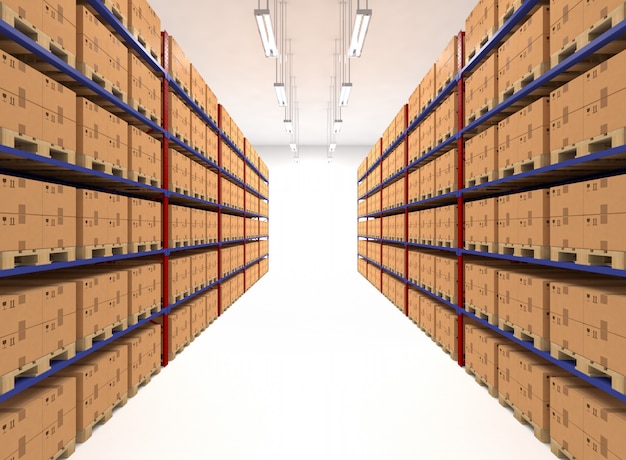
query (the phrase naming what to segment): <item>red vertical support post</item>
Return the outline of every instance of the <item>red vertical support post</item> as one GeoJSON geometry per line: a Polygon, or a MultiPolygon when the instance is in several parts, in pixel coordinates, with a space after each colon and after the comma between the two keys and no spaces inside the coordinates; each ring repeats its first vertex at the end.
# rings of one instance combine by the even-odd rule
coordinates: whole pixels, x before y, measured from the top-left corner
{"type": "MultiPolygon", "coordinates": [[[[380,195],[380,209],[379,213],[380,223],[379,244],[380,254],[379,265],[382,266],[383,264],[383,242],[381,241],[383,237],[383,190],[382,186],[383,180],[382,156],[383,152],[383,140],[384,139],[380,138],[379,143],[379,167],[380,173],[379,177],[380,195]]],[[[380,290],[382,293],[383,287],[383,271],[381,268],[380,273],[380,290]]]]}
{"type": "Polygon", "coordinates": [[[218,166],[217,180],[218,180],[218,229],[218,273],[217,296],[217,312],[218,318],[222,313],[222,280],[221,282],[222,274],[222,198],[222,163],[222,132],[221,128],[222,122],[222,105],[218,104],[218,166]]]}
{"type": "MultiPolygon", "coordinates": [[[[464,166],[465,156],[463,135],[457,140],[457,190],[462,190],[464,187],[464,166]]],[[[457,248],[464,249],[464,196],[459,192],[457,200],[458,213],[457,216],[457,248]]],[[[457,291],[458,306],[464,309],[464,257],[461,252],[458,256],[457,291]]],[[[459,313],[457,322],[458,326],[458,342],[457,346],[458,350],[458,362],[459,366],[465,366],[464,333],[464,315],[459,313]]],[[[460,131],[464,126],[464,113],[465,81],[461,73],[458,83],[458,130],[460,131]]],[[[458,35],[458,66],[459,74],[465,65],[464,54],[464,42],[465,32],[460,31],[458,35]]]]}
{"type": "MultiPolygon", "coordinates": [[[[246,249],[247,243],[246,227],[247,213],[247,171],[248,167],[247,162],[246,140],[244,139],[243,161],[244,165],[243,172],[244,194],[243,203],[244,212],[243,220],[243,238],[244,242],[243,247],[243,254],[244,268],[247,264],[247,253],[246,249]]],[[[243,271],[243,278],[244,294],[247,290],[246,286],[246,274],[247,270],[245,268],[243,271]]]]}
{"type": "MultiPolygon", "coordinates": [[[[169,194],[166,193],[163,198],[162,207],[162,244],[165,252],[162,258],[162,302],[163,308],[169,305],[169,205],[169,194]]],[[[169,84],[165,74],[163,75],[162,82],[162,127],[167,133],[169,130],[169,84]]],[[[169,190],[169,140],[165,134],[162,141],[162,188],[169,190]]],[[[161,360],[163,368],[168,365],[169,357],[169,315],[164,313],[162,325],[162,358],[161,360]]],[[[167,31],[161,32],[162,44],[162,66],[165,71],[169,68],[169,43],[167,31]]]]}
{"type": "Polygon", "coordinates": [[[409,234],[408,199],[409,201],[408,192],[409,183],[408,160],[408,124],[409,108],[408,104],[405,104],[404,109],[404,132],[403,136],[404,140],[404,218],[404,239],[403,237],[405,255],[404,260],[404,287],[405,315],[409,317],[409,286],[407,281],[408,277],[408,255],[409,250],[408,246],[409,234]]]}

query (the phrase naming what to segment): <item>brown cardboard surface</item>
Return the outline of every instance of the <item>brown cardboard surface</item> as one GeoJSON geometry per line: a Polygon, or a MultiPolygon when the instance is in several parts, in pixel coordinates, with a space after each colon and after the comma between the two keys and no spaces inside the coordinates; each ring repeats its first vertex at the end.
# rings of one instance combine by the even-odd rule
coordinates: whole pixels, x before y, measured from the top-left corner
{"type": "Polygon", "coordinates": [[[582,1],[572,2],[565,0],[551,0],[550,5],[551,17],[550,21],[551,23],[550,54],[552,55],[571,42],[584,30],[584,7],[582,1]]]}
{"type": "Polygon", "coordinates": [[[550,136],[550,150],[552,151],[570,146],[583,139],[583,129],[585,129],[583,92],[584,88],[584,75],[582,75],[551,92],[550,97],[550,123],[551,127],[550,136]]]}

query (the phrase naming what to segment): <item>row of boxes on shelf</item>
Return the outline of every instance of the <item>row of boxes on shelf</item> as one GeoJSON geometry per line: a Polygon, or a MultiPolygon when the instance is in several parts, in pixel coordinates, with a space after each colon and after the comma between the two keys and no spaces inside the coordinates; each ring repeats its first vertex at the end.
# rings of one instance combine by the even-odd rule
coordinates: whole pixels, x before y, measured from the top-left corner
{"type": "MultiPolygon", "coordinates": [[[[466,158],[465,187],[519,173],[623,144],[624,140],[624,127],[617,112],[626,93],[619,73],[624,64],[626,53],[621,52],[557,89],[543,91],[545,97],[526,105],[515,105],[513,113],[493,127],[466,140],[466,158]]],[[[550,24],[562,34],[561,27],[550,21],[550,11],[561,11],[569,6],[562,0],[554,1],[552,7],[542,6],[533,13],[497,51],[493,53],[466,78],[465,101],[466,123],[470,123],[550,69],[550,56],[556,52],[549,44],[555,45],[555,40],[549,40],[550,24]]],[[[458,127],[445,124],[445,119],[456,122],[454,115],[456,94],[452,93],[408,135],[410,163],[455,132],[458,127]]],[[[604,20],[610,26],[623,18],[624,8],[616,3],[596,1],[590,16],[595,21],[600,18],[598,12],[604,10],[604,20]]],[[[380,155],[380,149],[375,147],[368,156],[368,165],[372,165],[380,155]]],[[[570,26],[578,20],[582,25],[582,15],[568,20],[567,15],[557,19],[570,26]]],[[[412,96],[409,103],[410,113],[415,105],[416,96],[412,96]]],[[[363,163],[359,170],[361,178],[367,168],[363,163]]],[[[567,46],[576,48],[576,37],[567,46]]],[[[582,32],[580,24],[575,29],[582,32]]],[[[432,69],[428,75],[435,75],[432,69]]],[[[374,173],[375,182],[378,176],[374,173]]]]}
{"type": "MultiPolygon", "coordinates": [[[[408,175],[408,199],[410,203],[449,193],[457,189],[457,167],[458,157],[457,150],[453,149],[442,154],[430,161],[421,163],[419,167],[410,171],[408,175]]],[[[380,171],[377,166],[358,186],[359,197],[363,196],[381,183],[380,171]]],[[[404,187],[405,180],[400,178],[400,184],[396,182],[386,185],[383,189],[383,195],[389,186],[404,187]]],[[[375,213],[381,209],[375,207],[377,198],[373,194],[372,203],[373,209],[368,210],[375,213]]],[[[401,197],[391,202],[404,201],[404,189],[397,193],[401,193],[401,197]]],[[[381,181],[385,181],[384,174],[381,181]]],[[[393,194],[390,189],[389,193],[393,194]]],[[[409,143],[411,138],[410,134],[409,143]]]]}
{"type": "Polygon", "coordinates": [[[231,246],[223,246],[218,256],[218,250],[214,248],[207,250],[199,250],[183,255],[172,256],[169,260],[169,273],[170,277],[169,294],[169,302],[174,303],[210,285],[240,269],[245,265],[266,255],[269,249],[267,240],[252,242],[231,246]],[[218,260],[221,256],[221,273],[218,269],[218,260]]]}
{"type": "Polygon", "coordinates": [[[475,376],[477,382],[487,387],[491,396],[496,397],[503,406],[512,408],[515,417],[521,422],[531,424],[535,435],[541,442],[550,442],[553,453],[559,457],[578,458],[622,458],[626,453],[626,446],[621,435],[626,424],[626,407],[623,403],[550,363],[484,327],[471,322],[465,322],[465,352],[467,372],[475,376]]]}
{"type": "MultiPolygon", "coordinates": [[[[606,178],[480,200],[465,203],[465,249],[593,265],[606,265],[616,268],[624,268],[626,249],[619,234],[626,211],[618,197],[625,186],[626,176],[620,175],[606,178]]],[[[457,205],[452,205],[418,211],[409,212],[408,219],[409,242],[448,247],[455,247],[457,237],[457,205]]],[[[383,217],[383,229],[377,219],[368,219],[366,230],[361,236],[378,238],[382,236],[391,239],[404,239],[404,215],[383,217]],[[385,233],[385,221],[389,225],[385,233]]]]}
{"type": "Polygon", "coordinates": [[[128,398],[136,394],[140,386],[150,381],[151,376],[159,372],[161,367],[161,329],[159,325],[151,324],[142,327],[122,338],[114,345],[109,345],[16,396],[0,404],[0,410],[3,429],[0,437],[3,453],[7,453],[9,458],[52,458],[67,457],[74,452],[76,442],[84,442],[90,437],[94,426],[110,419],[114,408],[125,405],[128,398]]]}
{"type": "Polygon", "coordinates": [[[3,280],[0,284],[0,296],[5,307],[0,313],[2,328],[0,335],[5,346],[1,350],[2,357],[0,371],[0,392],[4,393],[13,388],[15,378],[27,375],[39,375],[49,369],[51,359],[71,359],[76,352],[89,349],[95,340],[104,340],[110,338],[113,332],[122,330],[161,310],[161,266],[158,262],[140,261],[121,261],[115,263],[78,269],[69,269],[58,272],[41,272],[35,280],[31,277],[17,277],[3,280]]]}
{"type": "MultiPolygon", "coordinates": [[[[0,434],[0,442],[4,452],[17,457],[40,458],[57,458],[71,455],[74,451],[76,442],[85,442],[90,438],[96,425],[107,421],[112,417],[114,409],[125,405],[129,397],[135,396],[141,387],[151,381],[152,376],[161,371],[161,325],[156,323],[148,323],[57,373],[31,388],[0,404],[0,423],[4,428],[0,434]]],[[[167,352],[170,360],[214,321],[218,315],[218,290],[214,288],[202,293],[173,310],[168,316],[169,331],[167,352]]],[[[243,292],[243,275],[239,275],[222,283],[222,303],[225,311],[243,292]]],[[[248,288],[267,272],[267,262],[246,269],[248,288]]],[[[164,319],[161,315],[157,320],[162,323],[164,319]]],[[[3,385],[6,379],[3,375],[3,385]]]]}
{"type": "Polygon", "coordinates": [[[588,275],[551,270],[530,266],[520,268],[511,263],[474,261],[465,266],[465,309],[503,330],[513,331],[516,337],[533,342],[535,348],[549,352],[556,358],[576,361],[577,369],[588,375],[601,375],[611,378],[613,387],[622,393],[626,392],[626,367],[619,351],[626,337],[626,322],[620,312],[626,298],[626,292],[619,280],[606,277],[592,277],[588,275]]]}
{"type": "MultiPolygon", "coordinates": [[[[34,153],[153,185],[160,186],[160,142],[117,116],[118,109],[111,106],[103,107],[83,97],[84,89],[66,75],[56,74],[50,78],[28,64],[36,65],[36,61],[23,62],[7,53],[17,53],[15,44],[6,41],[1,44],[8,52],[2,51],[5,72],[1,90],[6,94],[4,116],[0,120],[2,143],[34,153]]],[[[79,63],[76,68],[158,124],[161,119],[161,81],[148,66],[132,53],[94,16],[89,8],[71,3],[76,9],[77,19],[66,23],[72,25],[78,22],[78,53],[79,63]]],[[[186,106],[178,96],[170,94],[170,131],[182,137],[191,146],[217,163],[218,135],[186,106]]],[[[249,159],[256,168],[260,167],[258,154],[250,147],[249,159]]],[[[10,8],[3,4],[3,15],[14,15],[20,21],[19,16],[10,12],[10,8]]],[[[238,177],[243,178],[243,173],[235,170],[238,177]]],[[[240,151],[244,148],[243,142],[239,142],[240,151]]],[[[253,181],[251,170],[247,176],[253,181]]],[[[216,99],[213,112],[217,113],[216,99]]]]}

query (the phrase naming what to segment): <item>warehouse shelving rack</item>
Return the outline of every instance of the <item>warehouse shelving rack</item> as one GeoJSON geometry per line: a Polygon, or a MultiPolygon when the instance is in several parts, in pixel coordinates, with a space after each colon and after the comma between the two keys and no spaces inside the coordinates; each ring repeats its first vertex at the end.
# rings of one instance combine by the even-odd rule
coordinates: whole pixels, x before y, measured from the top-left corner
{"type": "MultiPolygon", "coordinates": [[[[408,204],[408,187],[405,187],[405,205],[375,213],[367,212],[359,218],[380,218],[382,231],[382,216],[405,213],[405,270],[407,277],[401,277],[371,259],[367,253],[358,255],[370,264],[395,277],[405,284],[404,311],[408,317],[408,291],[409,286],[455,310],[458,315],[458,364],[463,367],[463,318],[467,317],[548,361],[621,401],[626,402],[626,395],[613,389],[609,378],[590,376],[577,370],[574,361],[556,359],[551,356],[550,352],[538,350],[532,342],[520,340],[511,332],[505,331],[464,309],[464,265],[466,255],[484,259],[497,259],[552,268],[609,276],[626,280],[626,270],[599,265],[588,265],[469,250],[464,248],[464,203],[472,201],[617,175],[626,173],[626,164],[617,164],[611,160],[626,158],[626,145],[617,146],[532,170],[468,187],[462,187],[465,182],[463,167],[465,140],[477,134],[479,128],[504,116],[511,114],[515,103],[529,99],[539,89],[548,87],[552,90],[597,64],[588,60],[608,45],[626,36],[626,19],[622,21],[600,35],[486,113],[464,126],[463,99],[465,77],[473,70],[538,7],[543,4],[540,0],[527,0],[521,4],[505,23],[470,61],[459,65],[460,70],[455,78],[423,111],[391,146],[371,165],[367,164],[366,172],[358,178],[358,183],[364,179],[404,140],[408,140],[408,135],[456,87],[459,93],[458,120],[458,132],[389,178],[378,185],[357,198],[363,200],[392,183],[402,178],[407,180],[409,172],[428,159],[441,153],[456,142],[458,152],[457,191],[408,204]],[[457,286],[458,302],[454,304],[413,283],[408,279],[408,251],[410,247],[434,250],[456,255],[458,262],[457,286]],[[408,242],[407,219],[409,210],[419,210],[457,203],[458,207],[457,223],[458,242],[457,249],[408,242]],[[576,72],[566,73],[576,65],[581,66],[576,72]]],[[[398,244],[398,241],[360,236],[366,240],[381,243],[381,253],[384,242],[398,244]]],[[[461,49],[459,60],[463,59],[464,54],[461,49]]]]}
{"type": "Polygon", "coordinates": [[[24,49],[26,53],[45,63],[52,73],[68,76],[106,104],[117,116],[121,115],[136,125],[143,125],[153,137],[161,141],[162,153],[162,174],[161,187],[133,181],[5,145],[0,145],[0,173],[57,184],[162,202],[162,249],[40,265],[24,265],[9,269],[0,269],[0,280],[23,275],[34,275],[38,273],[68,268],[85,267],[103,263],[126,260],[162,261],[162,309],[104,340],[94,342],[90,349],[77,352],[72,359],[51,361],[49,370],[35,377],[17,377],[14,389],[0,395],[0,402],[7,400],[142,326],[163,316],[162,339],[162,366],[168,365],[168,315],[173,309],[213,288],[218,290],[218,318],[222,313],[221,287],[223,282],[241,273],[244,278],[244,293],[247,289],[245,281],[246,271],[270,256],[266,253],[246,264],[245,242],[268,240],[268,236],[246,238],[245,229],[242,239],[223,242],[221,232],[221,213],[268,221],[268,216],[247,211],[245,192],[243,211],[222,204],[220,180],[225,178],[266,202],[270,200],[259,191],[246,184],[245,167],[243,181],[223,169],[221,159],[222,139],[262,181],[268,184],[268,180],[240,149],[228,138],[215,121],[208,117],[167,72],[167,32],[162,32],[163,65],[159,64],[106,6],[100,0],[84,0],[87,4],[110,30],[114,32],[129,48],[129,52],[134,53],[160,77],[162,84],[162,125],[156,123],[95,83],[20,31],[0,19],[0,34],[24,49]],[[218,280],[179,301],[168,305],[168,261],[171,254],[198,249],[217,248],[219,265],[222,246],[244,244],[244,265],[226,276],[220,277],[222,267],[218,267],[218,280]],[[169,182],[168,150],[171,145],[218,173],[218,203],[213,203],[167,190],[169,182]],[[199,153],[168,132],[168,94],[171,88],[218,136],[218,164],[199,153]],[[169,248],[169,203],[218,212],[218,239],[215,243],[173,248],[169,248]]]}

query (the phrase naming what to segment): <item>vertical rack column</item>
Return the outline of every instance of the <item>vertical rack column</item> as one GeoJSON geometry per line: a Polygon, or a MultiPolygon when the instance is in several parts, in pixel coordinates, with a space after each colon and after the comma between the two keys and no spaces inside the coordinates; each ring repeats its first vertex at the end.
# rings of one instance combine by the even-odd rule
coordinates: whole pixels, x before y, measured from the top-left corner
{"type": "MultiPolygon", "coordinates": [[[[165,309],[169,304],[169,194],[167,191],[163,196],[162,209],[162,243],[164,251],[162,258],[162,305],[165,309]]],[[[167,136],[169,129],[169,85],[166,75],[162,76],[162,115],[161,119],[162,126],[165,132],[162,142],[162,156],[161,160],[162,168],[162,186],[165,190],[169,190],[169,140],[167,136]]],[[[169,313],[163,314],[162,329],[162,367],[167,366],[169,361],[169,313]]],[[[161,57],[163,69],[167,70],[169,67],[169,43],[167,31],[161,31],[162,44],[161,57]]]]}
{"type": "MultiPolygon", "coordinates": [[[[246,141],[244,138],[243,145],[243,161],[244,165],[243,172],[243,181],[244,185],[243,204],[244,211],[243,222],[243,241],[244,239],[243,248],[243,254],[244,268],[247,264],[247,253],[246,249],[247,243],[246,222],[247,218],[247,189],[248,191],[247,182],[247,172],[248,166],[246,161],[247,157],[246,141]]],[[[246,286],[247,286],[246,281],[247,276],[246,275],[247,269],[243,269],[243,279],[244,293],[247,291],[246,286]]]]}
{"type": "Polygon", "coordinates": [[[223,202],[222,191],[222,128],[222,105],[218,103],[218,114],[217,118],[218,132],[217,134],[218,138],[218,161],[217,182],[218,188],[217,193],[218,197],[218,207],[217,232],[218,234],[217,239],[218,243],[217,250],[218,254],[217,267],[218,271],[217,296],[217,317],[221,316],[222,312],[222,231],[222,206],[223,202]]]}
{"type": "MultiPolygon", "coordinates": [[[[379,143],[379,155],[378,160],[380,173],[378,178],[379,184],[378,183],[380,199],[379,218],[380,222],[379,235],[379,264],[382,268],[383,262],[383,227],[383,186],[382,188],[383,180],[383,170],[382,166],[383,162],[382,156],[383,152],[383,140],[384,139],[380,138],[379,143]]],[[[384,272],[381,268],[379,277],[380,285],[380,290],[382,293],[383,285],[384,272]]]]}
{"type": "Polygon", "coordinates": [[[409,254],[409,248],[408,244],[409,240],[409,220],[408,207],[409,195],[408,191],[409,187],[409,182],[408,159],[409,154],[408,149],[409,144],[408,137],[409,104],[404,104],[404,111],[403,144],[404,146],[403,164],[404,172],[404,195],[403,199],[404,207],[404,233],[403,237],[404,249],[404,270],[403,274],[404,284],[404,311],[406,316],[409,317],[409,293],[408,274],[409,266],[408,262],[409,254]]]}
{"type": "MultiPolygon", "coordinates": [[[[464,163],[465,157],[463,136],[461,134],[457,140],[457,191],[457,233],[457,249],[464,249],[464,200],[463,193],[459,191],[464,188],[464,163]]],[[[460,309],[464,309],[464,256],[462,252],[458,250],[457,255],[457,305],[460,309]]],[[[464,339],[464,315],[458,312],[457,319],[457,335],[458,363],[461,367],[465,366],[464,339]]],[[[458,98],[457,96],[458,110],[457,129],[460,133],[464,126],[464,97],[465,85],[463,75],[459,72],[458,88],[458,98]]],[[[457,43],[458,49],[458,67],[460,72],[464,67],[465,63],[464,54],[464,43],[465,31],[459,31],[457,43]]]]}

